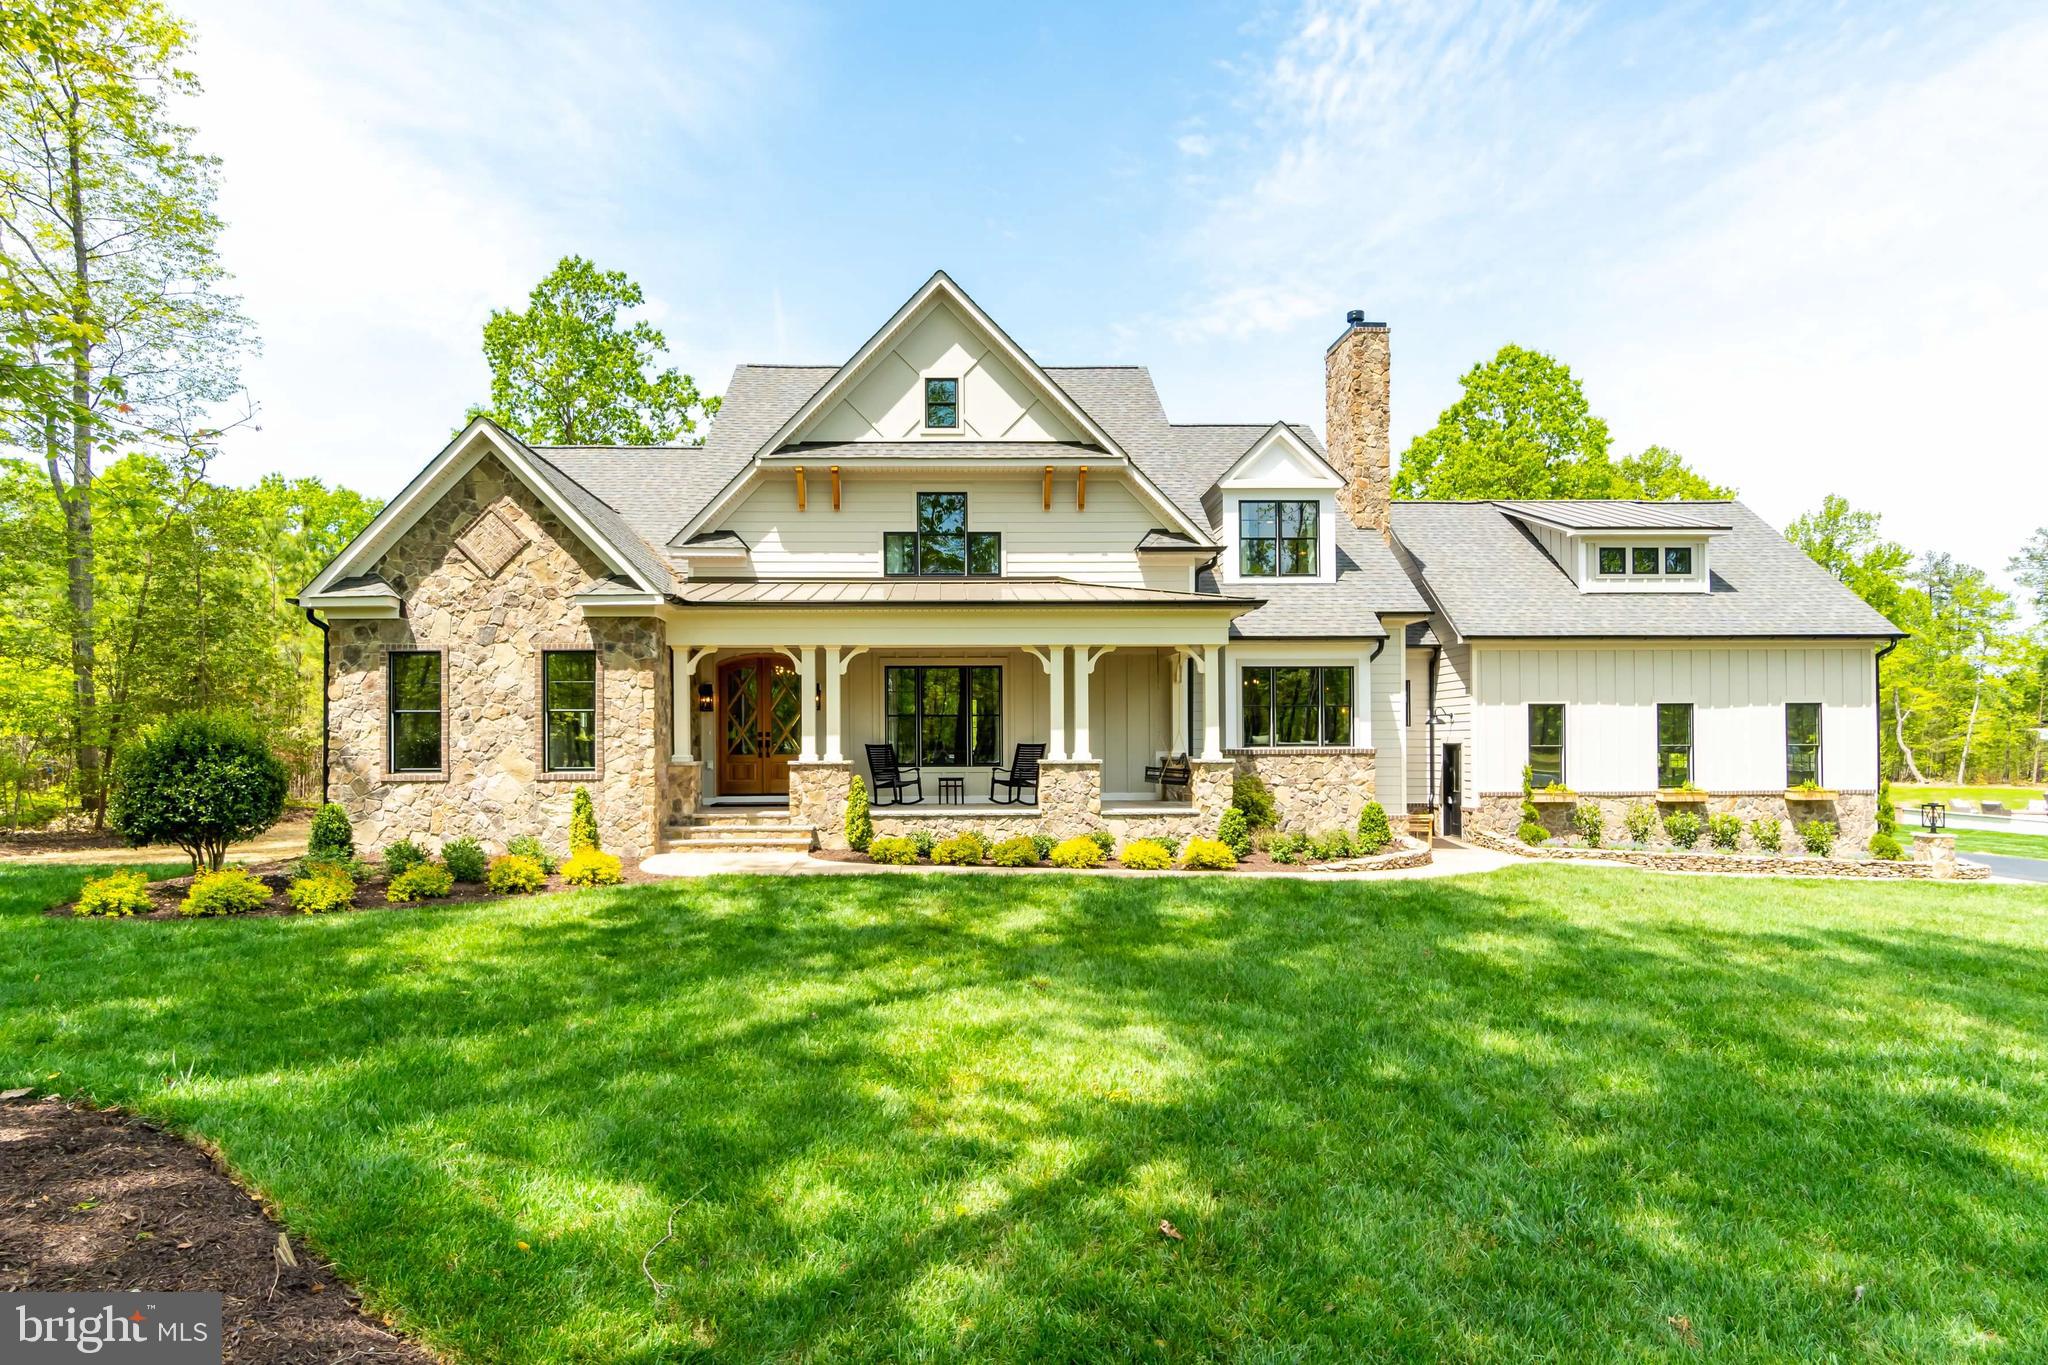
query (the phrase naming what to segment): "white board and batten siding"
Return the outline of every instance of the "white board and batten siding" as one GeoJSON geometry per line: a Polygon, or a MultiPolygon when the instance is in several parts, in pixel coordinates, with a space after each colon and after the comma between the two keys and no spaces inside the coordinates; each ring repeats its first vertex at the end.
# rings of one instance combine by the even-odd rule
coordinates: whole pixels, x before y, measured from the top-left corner
{"type": "Polygon", "coordinates": [[[1786,785],[1785,705],[1790,701],[1822,703],[1822,782],[1837,789],[1867,791],[1876,787],[1876,703],[1872,645],[1868,641],[1840,644],[1733,643],[1648,645],[1591,642],[1475,645],[1465,674],[1473,679],[1477,702],[1473,730],[1479,792],[1518,791],[1527,754],[1528,704],[1560,701],[1566,705],[1566,784],[1583,793],[1641,793],[1656,788],[1656,705],[1688,702],[1694,706],[1694,781],[1711,792],[1780,792],[1786,785]]]}

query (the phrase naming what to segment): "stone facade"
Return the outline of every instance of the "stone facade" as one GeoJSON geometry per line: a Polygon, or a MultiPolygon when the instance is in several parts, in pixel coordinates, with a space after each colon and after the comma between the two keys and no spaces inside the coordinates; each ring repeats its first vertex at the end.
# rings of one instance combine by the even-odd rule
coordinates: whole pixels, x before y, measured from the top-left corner
{"type": "Polygon", "coordinates": [[[1526,858],[1597,863],[1618,863],[1666,871],[1840,877],[1887,880],[1922,879],[1982,879],[1990,870],[1983,865],[1934,860],[1888,861],[1835,857],[1826,858],[1715,852],[1699,850],[1641,850],[1532,846],[1482,830],[1474,830],[1471,839],[1479,845],[1526,858]]]}
{"type": "Polygon", "coordinates": [[[818,846],[829,849],[844,849],[848,846],[844,832],[846,803],[850,794],[853,766],[850,762],[796,761],[789,763],[789,810],[793,825],[814,829],[818,846]]]}
{"type": "Polygon", "coordinates": [[[517,834],[532,833],[565,852],[573,790],[589,787],[605,848],[630,860],[655,851],[666,770],[665,659],[660,626],[650,618],[584,618],[569,597],[610,571],[495,458],[487,458],[459,480],[381,559],[374,570],[400,594],[404,615],[398,620],[335,620],[329,639],[330,796],[345,806],[365,849],[412,835],[433,844],[468,835],[496,850],[517,834]],[[597,771],[588,777],[542,771],[539,657],[546,649],[595,649],[599,661],[597,771]],[[388,772],[386,697],[390,650],[441,650],[443,762],[437,773],[418,775],[388,772]]]}
{"type": "Polygon", "coordinates": [[[1352,324],[1326,354],[1326,425],[1328,456],[1333,467],[1347,478],[1347,487],[1336,495],[1340,507],[1356,525],[1386,534],[1389,528],[1391,489],[1390,442],[1390,334],[1383,324],[1352,324]]]}
{"type": "Polygon", "coordinates": [[[1236,771],[1259,776],[1273,794],[1278,828],[1309,833],[1355,828],[1362,807],[1376,796],[1375,749],[1261,750],[1233,750],[1231,755],[1236,771]]]}
{"type": "Polygon", "coordinates": [[[667,822],[673,825],[684,824],[696,812],[701,796],[703,771],[701,763],[695,760],[686,763],[672,762],[667,763],[665,788],[666,796],[667,822]]]}
{"type": "MultiPolygon", "coordinates": [[[[941,836],[971,829],[993,840],[1020,834],[1046,833],[1063,838],[1097,829],[1108,830],[1120,845],[1138,838],[1170,837],[1184,842],[1191,837],[1213,837],[1224,810],[1229,806],[1236,765],[1233,761],[1207,762],[1194,761],[1191,800],[1185,810],[1160,810],[1126,813],[1101,809],[1099,762],[1043,762],[1038,807],[1012,810],[999,806],[983,807],[967,814],[886,805],[870,808],[876,834],[902,836],[923,828],[941,836]]],[[[834,805],[829,797],[817,801],[815,826],[822,847],[844,849],[843,808],[845,793],[841,787],[834,805]]],[[[795,792],[797,765],[792,765],[792,810],[798,808],[795,792]]]]}
{"type": "MultiPolygon", "coordinates": [[[[1782,848],[1797,849],[1796,825],[1818,818],[1837,827],[1837,844],[1845,851],[1861,852],[1876,829],[1876,793],[1841,791],[1832,803],[1789,800],[1784,792],[1709,793],[1706,802],[1658,803],[1655,792],[1647,792],[1583,794],[1568,802],[1538,804],[1541,821],[1554,837],[1574,837],[1571,821],[1576,805],[1591,804],[1600,808],[1609,844],[1625,840],[1624,819],[1630,806],[1647,803],[1655,808],[1659,823],[1651,842],[1663,842],[1662,817],[1682,809],[1698,814],[1703,824],[1712,815],[1734,813],[1746,823],[1771,819],[1780,822],[1782,848]]],[[[1520,793],[1485,793],[1467,816],[1467,826],[1512,839],[1521,824],[1520,793]]]]}

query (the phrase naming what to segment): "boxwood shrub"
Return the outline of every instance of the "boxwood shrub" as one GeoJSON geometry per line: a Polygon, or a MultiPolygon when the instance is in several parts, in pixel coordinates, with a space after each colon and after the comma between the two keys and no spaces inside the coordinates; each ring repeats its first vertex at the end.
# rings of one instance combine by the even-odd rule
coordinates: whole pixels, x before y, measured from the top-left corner
{"type": "Polygon", "coordinates": [[[221,916],[248,912],[264,907],[272,897],[269,888],[242,868],[234,867],[211,872],[204,872],[195,877],[178,909],[181,915],[195,917],[221,916]]]}
{"type": "Polygon", "coordinates": [[[475,839],[466,837],[444,843],[441,852],[441,860],[456,882],[477,883],[484,881],[488,860],[483,848],[475,839]]]}
{"type": "Polygon", "coordinates": [[[229,844],[264,832],[283,814],[288,786],[288,770],[272,751],[262,731],[245,719],[207,713],[186,713],[157,724],[122,750],[114,771],[108,816],[130,845],[170,843],[187,853],[196,869],[219,870],[229,844]]]}
{"type": "Polygon", "coordinates": [[[524,855],[509,853],[491,860],[486,872],[485,883],[488,889],[498,894],[524,894],[533,892],[544,886],[546,875],[538,861],[524,855]]]}
{"type": "Polygon", "coordinates": [[[1124,867],[1139,870],[1162,870],[1172,867],[1173,855],[1160,841],[1149,839],[1139,839],[1126,844],[1120,854],[1119,861],[1124,867]]]}
{"type": "Polygon", "coordinates": [[[588,887],[616,885],[623,881],[621,858],[592,847],[587,847],[573,854],[560,868],[563,879],[572,885],[588,887]]]}
{"type": "Polygon", "coordinates": [[[1230,846],[1220,840],[1198,838],[1190,841],[1182,854],[1181,865],[1185,868],[1193,870],[1221,870],[1234,868],[1238,860],[1236,853],[1230,846]]]}
{"type": "Polygon", "coordinates": [[[356,889],[355,884],[345,877],[326,874],[299,877],[289,884],[285,892],[287,901],[302,914],[334,913],[352,907],[356,889]]]}

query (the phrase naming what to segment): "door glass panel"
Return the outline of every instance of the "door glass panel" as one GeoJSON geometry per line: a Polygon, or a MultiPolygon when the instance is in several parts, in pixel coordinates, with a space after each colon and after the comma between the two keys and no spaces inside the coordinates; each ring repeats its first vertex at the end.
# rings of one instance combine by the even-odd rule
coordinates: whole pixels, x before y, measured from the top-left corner
{"type": "Polygon", "coordinates": [[[800,738],[802,703],[802,687],[800,675],[778,667],[773,671],[771,684],[772,722],[767,752],[773,756],[784,757],[796,754],[801,747],[800,738]]]}
{"type": "Polygon", "coordinates": [[[755,757],[759,752],[758,669],[752,665],[732,668],[725,673],[725,744],[727,753],[735,757],[755,757]]]}

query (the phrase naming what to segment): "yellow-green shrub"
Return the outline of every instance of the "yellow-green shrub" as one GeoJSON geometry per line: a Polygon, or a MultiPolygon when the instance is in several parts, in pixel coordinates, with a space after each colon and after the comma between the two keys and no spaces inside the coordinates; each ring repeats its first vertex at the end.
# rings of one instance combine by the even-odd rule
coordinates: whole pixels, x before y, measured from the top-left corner
{"type": "Polygon", "coordinates": [[[1106,860],[1105,851],[1092,837],[1078,836],[1061,841],[1051,850],[1050,861],[1054,867],[1070,869],[1088,869],[1101,867],[1106,860]]]}
{"type": "Polygon", "coordinates": [[[1036,866],[1041,859],[1033,839],[1028,836],[1019,835],[1007,838],[996,844],[991,854],[991,860],[997,867],[1023,867],[1036,866]]]}
{"type": "Polygon", "coordinates": [[[526,894],[537,890],[544,884],[546,875],[538,862],[527,856],[509,853],[492,859],[485,876],[485,883],[488,889],[498,894],[526,894]]]}
{"type": "Polygon", "coordinates": [[[949,865],[978,865],[984,861],[987,851],[985,842],[979,835],[972,832],[962,832],[938,842],[932,850],[931,859],[934,864],[949,865]]]}
{"type": "Polygon", "coordinates": [[[1182,855],[1181,866],[1193,870],[1220,870],[1234,868],[1237,864],[1237,856],[1229,845],[1219,840],[1198,838],[1190,841],[1182,855]]]}
{"type": "Polygon", "coordinates": [[[918,850],[915,842],[910,838],[901,836],[878,836],[871,840],[868,851],[870,859],[877,863],[892,865],[912,865],[918,861],[918,850]]]}
{"type": "Polygon", "coordinates": [[[445,897],[451,894],[455,880],[445,867],[435,863],[420,863],[391,879],[387,886],[386,900],[394,904],[413,903],[424,899],[445,897]]]}
{"type": "Polygon", "coordinates": [[[1150,839],[1139,839],[1126,844],[1118,858],[1123,867],[1140,870],[1160,870],[1172,867],[1172,855],[1162,842],[1150,839]]]}
{"type": "Polygon", "coordinates": [[[572,885],[589,887],[615,885],[622,883],[622,864],[619,857],[591,847],[578,850],[561,867],[561,877],[572,885]]]}
{"type": "Polygon", "coordinates": [[[252,911],[267,904],[271,896],[269,888],[242,868],[233,867],[203,874],[196,876],[178,910],[181,915],[194,917],[227,915],[252,911]]]}
{"type": "Polygon", "coordinates": [[[153,908],[146,889],[148,883],[142,871],[116,871],[86,882],[74,907],[74,914],[82,916],[123,917],[146,914],[153,908]]]}
{"type": "Polygon", "coordinates": [[[293,907],[303,914],[331,913],[347,909],[352,905],[356,887],[352,881],[343,876],[324,873],[299,877],[289,884],[286,890],[286,898],[293,907]]]}

